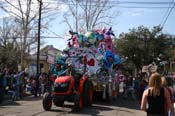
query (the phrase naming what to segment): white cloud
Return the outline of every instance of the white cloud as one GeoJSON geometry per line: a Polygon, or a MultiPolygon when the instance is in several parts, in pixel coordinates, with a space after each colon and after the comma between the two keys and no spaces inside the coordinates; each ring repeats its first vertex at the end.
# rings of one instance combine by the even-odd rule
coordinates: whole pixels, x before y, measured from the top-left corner
{"type": "MultiPolygon", "coordinates": [[[[56,0],[43,0],[43,7],[47,7],[47,9],[51,10],[49,11],[50,15],[51,13],[56,11],[57,13],[57,11],[61,12],[65,12],[68,11],[68,6],[66,4],[59,2],[54,1],[56,0]]],[[[7,0],[10,4],[7,3],[5,6],[5,8],[9,11],[13,11],[13,13],[18,14],[20,14],[19,7],[19,5],[18,0],[7,0]]],[[[37,0],[32,0],[32,5],[30,6],[32,6],[31,10],[32,8],[31,12],[32,10],[31,14],[31,17],[35,15],[37,12],[38,14],[39,5],[37,0]]],[[[23,12],[26,12],[27,4],[26,5],[27,0],[21,0],[22,8],[23,12]]],[[[13,15],[12,13],[11,15],[13,15]]]]}
{"type": "Polygon", "coordinates": [[[142,15],[142,13],[136,12],[132,13],[131,12],[131,16],[137,16],[142,15]]]}
{"type": "Polygon", "coordinates": [[[145,13],[151,13],[153,11],[151,9],[143,8],[145,9],[141,9],[137,8],[139,9],[135,9],[133,10],[128,12],[129,15],[135,17],[136,16],[140,16],[144,14],[145,13]]]}
{"type": "Polygon", "coordinates": [[[6,18],[10,16],[9,14],[2,14],[4,15],[0,15],[0,19],[6,18]]]}
{"type": "MultiPolygon", "coordinates": [[[[10,13],[10,15],[14,16],[14,14],[19,15],[20,13],[19,9],[20,9],[19,5],[18,0],[6,0],[10,3],[6,3],[4,6],[4,8],[8,11],[13,13],[10,13]]],[[[34,13],[36,13],[37,8],[38,10],[38,6],[36,6],[36,5],[33,1],[32,3],[32,7],[31,10],[32,8],[32,13],[30,14],[34,15],[34,13]]],[[[24,12],[26,12],[26,1],[21,1],[21,5],[23,13],[24,12]]]]}
{"type": "Polygon", "coordinates": [[[59,11],[60,10],[62,12],[67,12],[69,9],[67,5],[65,4],[61,4],[60,7],[59,11]]]}

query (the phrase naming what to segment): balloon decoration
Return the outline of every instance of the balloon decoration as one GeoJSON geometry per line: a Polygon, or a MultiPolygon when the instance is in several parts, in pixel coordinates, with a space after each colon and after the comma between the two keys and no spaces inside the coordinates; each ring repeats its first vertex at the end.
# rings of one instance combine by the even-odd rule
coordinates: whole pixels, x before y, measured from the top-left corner
{"type": "Polygon", "coordinates": [[[79,36],[77,32],[69,31],[69,32],[71,35],[71,37],[68,41],[68,47],[71,48],[77,48],[81,45],[80,44],[78,40],[79,36]],[[70,42],[70,40],[71,40],[71,41],[70,42]]]}
{"type": "Polygon", "coordinates": [[[88,41],[92,44],[94,44],[96,40],[96,34],[92,32],[88,32],[84,35],[86,36],[88,41]]]}
{"type": "Polygon", "coordinates": [[[97,39],[97,41],[103,41],[104,37],[104,34],[98,34],[97,39]]]}
{"type": "MultiPolygon", "coordinates": [[[[86,54],[88,59],[87,63],[90,73],[93,74],[94,72],[92,71],[95,71],[101,67],[98,64],[99,61],[97,57],[99,56],[103,56],[103,59],[105,59],[105,55],[104,55],[108,50],[114,56],[113,58],[114,62],[113,65],[118,65],[122,64],[122,60],[121,60],[120,56],[118,56],[115,52],[114,46],[112,40],[115,36],[115,35],[113,32],[112,27],[111,27],[108,29],[104,28],[90,31],[85,33],[85,34],[80,33],[71,31],[69,31],[69,33],[71,36],[71,37],[68,41],[68,45],[67,49],[68,53],[68,56],[81,56],[82,54],[86,54]]],[[[80,64],[75,64],[76,66],[77,67],[81,66],[81,62],[80,64]]],[[[76,59],[75,61],[77,61],[76,59]]]]}
{"type": "Polygon", "coordinates": [[[79,34],[78,40],[80,44],[85,44],[86,41],[87,43],[87,37],[85,35],[81,34],[79,34]]]}
{"type": "Polygon", "coordinates": [[[104,42],[100,42],[98,47],[98,51],[103,54],[105,51],[105,47],[106,43],[104,42]]]}
{"type": "Polygon", "coordinates": [[[112,42],[112,38],[111,36],[115,37],[115,35],[112,30],[112,28],[111,26],[108,30],[105,28],[94,30],[88,32],[84,34],[80,34],[76,32],[70,31],[69,32],[71,36],[70,40],[69,38],[68,47],[71,48],[86,47],[90,48],[88,47],[95,46],[98,50],[99,52],[103,53],[107,50],[109,50],[113,52],[115,52],[114,46],[112,42]]]}

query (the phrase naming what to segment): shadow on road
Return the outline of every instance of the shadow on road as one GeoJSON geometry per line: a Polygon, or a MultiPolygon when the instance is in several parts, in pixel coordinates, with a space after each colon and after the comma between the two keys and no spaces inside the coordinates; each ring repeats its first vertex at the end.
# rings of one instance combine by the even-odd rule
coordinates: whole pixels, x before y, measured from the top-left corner
{"type": "Polygon", "coordinates": [[[139,102],[131,100],[123,99],[118,99],[114,101],[96,101],[92,104],[94,105],[90,107],[86,107],[80,112],[78,112],[72,111],[68,113],[80,114],[84,114],[94,116],[100,115],[98,114],[102,111],[110,111],[114,110],[127,112],[130,113],[134,113],[130,110],[126,110],[129,109],[141,110],[140,109],[140,107],[139,102]],[[123,108],[127,108],[128,109],[123,109],[123,108]]]}
{"type": "Polygon", "coordinates": [[[59,114],[78,114],[76,115],[80,114],[79,115],[83,114],[92,116],[96,116],[102,111],[110,111],[115,109],[112,108],[108,108],[108,106],[104,106],[95,104],[92,105],[94,106],[85,107],[80,111],[76,111],[72,108],[75,106],[71,105],[68,105],[66,104],[62,107],[55,107],[50,110],[50,112],[59,112],[59,114]]]}
{"type": "Polygon", "coordinates": [[[17,100],[13,101],[12,100],[10,97],[5,99],[2,103],[1,105],[0,103],[0,108],[4,106],[20,106],[21,105],[20,101],[38,101],[42,99],[42,97],[36,97],[28,96],[30,97],[25,97],[22,99],[17,100]]]}
{"type": "Polygon", "coordinates": [[[15,101],[9,100],[5,100],[7,101],[3,101],[1,105],[0,103],[0,108],[2,108],[6,106],[20,106],[20,103],[18,103],[15,101]]]}
{"type": "Polygon", "coordinates": [[[29,97],[25,97],[20,101],[37,101],[42,100],[42,96],[37,97],[33,96],[27,96],[29,97]]]}
{"type": "Polygon", "coordinates": [[[65,104],[64,107],[56,107],[53,109],[51,109],[51,112],[58,112],[62,114],[75,114],[79,115],[83,114],[87,115],[96,116],[100,114],[100,112],[105,111],[103,112],[108,111],[116,110],[118,112],[122,111],[123,112],[134,113],[130,110],[127,110],[129,109],[140,110],[140,105],[138,101],[125,99],[115,99],[117,100],[107,101],[94,101],[93,105],[89,107],[84,107],[82,111],[77,112],[73,110],[73,105],[65,104]],[[68,108],[69,110],[69,111],[67,110],[68,108]],[[126,107],[127,109],[125,109],[126,107]]]}
{"type": "MultiPolygon", "coordinates": [[[[66,102],[64,106],[62,107],[56,107],[53,103],[53,107],[52,107],[50,112],[58,112],[60,114],[75,114],[79,115],[83,114],[86,115],[97,116],[101,114],[101,112],[110,111],[108,112],[112,111],[113,113],[117,112],[116,113],[121,111],[122,112],[126,112],[130,114],[135,113],[131,110],[128,109],[140,110],[140,105],[138,101],[125,99],[115,99],[117,100],[107,101],[101,101],[103,100],[95,101],[93,102],[92,106],[88,107],[84,107],[82,111],[77,112],[73,110],[73,103],[66,102]]],[[[42,97],[35,97],[32,96],[28,97],[24,97],[24,99],[18,101],[22,101],[22,102],[15,101],[9,100],[8,100],[4,102],[0,105],[0,108],[4,108],[10,106],[19,106],[26,102],[24,102],[23,101],[27,101],[27,102],[34,101],[41,101],[42,99],[42,97]]],[[[42,112],[39,113],[43,113],[43,110],[42,112]]],[[[41,106],[42,108],[42,103],[41,106]]]]}
{"type": "Polygon", "coordinates": [[[116,100],[106,101],[94,101],[94,104],[100,104],[98,105],[108,106],[121,107],[131,109],[140,110],[140,105],[139,101],[128,99],[124,98],[126,99],[118,98],[116,100]]]}
{"type": "Polygon", "coordinates": [[[110,111],[115,110],[113,108],[109,108],[107,107],[94,104],[93,106],[89,107],[84,107],[84,109],[82,111],[78,112],[77,112],[73,110],[70,112],[68,113],[71,114],[83,114],[92,116],[96,116],[102,111],[110,111]]]}

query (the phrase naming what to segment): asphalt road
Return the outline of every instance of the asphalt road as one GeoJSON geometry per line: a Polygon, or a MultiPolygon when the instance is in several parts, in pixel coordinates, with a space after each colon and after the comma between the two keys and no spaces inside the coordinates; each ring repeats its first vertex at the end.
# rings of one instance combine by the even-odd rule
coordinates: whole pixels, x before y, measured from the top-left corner
{"type": "Polygon", "coordinates": [[[139,103],[133,100],[122,99],[122,100],[117,99],[116,101],[106,102],[99,101],[94,103],[91,107],[85,107],[82,111],[78,112],[74,112],[76,111],[72,110],[73,104],[74,103],[70,103],[66,102],[64,106],[65,107],[57,107],[53,105],[51,111],[44,111],[42,107],[42,98],[27,97],[22,100],[13,102],[14,101],[8,100],[7,100],[0,105],[0,116],[145,116],[145,113],[139,109],[139,103]]]}

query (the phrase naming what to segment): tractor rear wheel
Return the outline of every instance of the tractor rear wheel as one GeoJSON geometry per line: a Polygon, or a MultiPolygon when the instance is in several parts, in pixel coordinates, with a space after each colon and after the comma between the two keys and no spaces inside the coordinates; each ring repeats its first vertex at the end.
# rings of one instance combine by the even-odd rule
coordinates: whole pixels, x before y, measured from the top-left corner
{"type": "Polygon", "coordinates": [[[80,111],[83,107],[83,100],[81,95],[80,94],[76,94],[74,97],[74,107],[75,111],[80,111]]]}
{"type": "Polygon", "coordinates": [[[83,96],[83,105],[87,106],[91,106],[92,105],[93,95],[93,86],[91,81],[90,80],[86,80],[85,84],[84,82],[83,96]]]}

